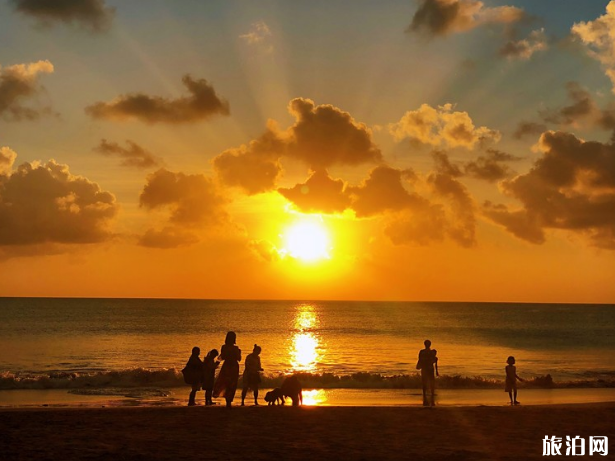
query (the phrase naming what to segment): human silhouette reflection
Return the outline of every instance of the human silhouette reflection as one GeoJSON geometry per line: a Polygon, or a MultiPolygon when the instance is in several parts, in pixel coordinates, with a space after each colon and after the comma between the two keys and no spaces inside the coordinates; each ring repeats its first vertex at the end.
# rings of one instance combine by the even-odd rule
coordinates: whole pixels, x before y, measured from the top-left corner
{"type": "Polygon", "coordinates": [[[431,348],[431,341],[427,339],[424,342],[425,348],[420,351],[416,368],[417,369],[421,370],[422,385],[423,393],[423,406],[435,406],[435,373],[434,366],[437,362],[438,358],[431,348]],[[431,400],[428,399],[428,394],[431,398],[431,400]]]}
{"type": "Polygon", "coordinates": [[[235,332],[229,331],[226,336],[225,343],[221,348],[220,359],[224,362],[214,386],[213,393],[213,397],[217,397],[221,396],[225,398],[227,407],[231,407],[237,388],[239,372],[239,363],[241,359],[241,351],[236,345],[236,336],[235,332]]]}
{"type": "Polygon", "coordinates": [[[258,401],[259,385],[261,381],[260,372],[264,370],[261,366],[260,354],[261,352],[261,347],[255,344],[254,347],[253,352],[246,357],[245,362],[245,369],[243,375],[243,385],[241,406],[244,406],[247,393],[250,388],[253,392],[255,405],[258,406],[258,401]]]}

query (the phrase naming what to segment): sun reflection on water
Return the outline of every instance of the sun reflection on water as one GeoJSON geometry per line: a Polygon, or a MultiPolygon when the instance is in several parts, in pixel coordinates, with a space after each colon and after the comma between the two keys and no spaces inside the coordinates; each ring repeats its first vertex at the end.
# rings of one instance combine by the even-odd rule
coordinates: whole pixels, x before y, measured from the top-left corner
{"type": "Polygon", "coordinates": [[[309,406],[321,405],[327,402],[327,397],[325,391],[322,389],[315,389],[311,390],[304,390],[302,394],[303,404],[309,406]]]}
{"type": "Polygon", "coordinates": [[[291,339],[290,360],[293,371],[312,372],[316,370],[316,366],[319,361],[321,352],[320,340],[316,329],[319,323],[318,316],[313,306],[309,305],[300,305],[297,309],[294,321],[294,331],[291,339]]]}

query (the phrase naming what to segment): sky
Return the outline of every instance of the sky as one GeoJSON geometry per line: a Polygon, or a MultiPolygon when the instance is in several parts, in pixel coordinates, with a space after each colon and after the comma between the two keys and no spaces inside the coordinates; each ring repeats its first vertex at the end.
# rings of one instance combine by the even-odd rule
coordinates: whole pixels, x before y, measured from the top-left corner
{"type": "Polygon", "coordinates": [[[615,303],[615,1],[395,0],[314,1],[270,0],[145,1],[79,0],[0,0],[0,296],[121,297],[615,303]]]}

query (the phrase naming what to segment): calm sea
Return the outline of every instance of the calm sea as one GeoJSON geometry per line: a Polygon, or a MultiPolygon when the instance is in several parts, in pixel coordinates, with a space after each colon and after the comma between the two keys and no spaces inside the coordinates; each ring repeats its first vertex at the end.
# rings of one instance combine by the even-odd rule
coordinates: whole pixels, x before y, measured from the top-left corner
{"type": "Polygon", "coordinates": [[[79,386],[134,385],[135,381],[159,383],[169,378],[169,386],[178,384],[179,371],[186,362],[194,345],[204,351],[220,347],[228,330],[235,330],[244,357],[258,343],[262,348],[262,362],[266,375],[298,371],[319,374],[349,375],[360,372],[394,375],[415,373],[416,358],[425,338],[429,338],[438,352],[440,374],[502,380],[508,355],[515,355],[519,374],[527,378],[551,374],[555,381],[586,381],[613,380],[615,376],[615,305],[465,303],[408,303],[373,302],[93,299],[0,298],[0,389],[71,387],[79,386]]]}

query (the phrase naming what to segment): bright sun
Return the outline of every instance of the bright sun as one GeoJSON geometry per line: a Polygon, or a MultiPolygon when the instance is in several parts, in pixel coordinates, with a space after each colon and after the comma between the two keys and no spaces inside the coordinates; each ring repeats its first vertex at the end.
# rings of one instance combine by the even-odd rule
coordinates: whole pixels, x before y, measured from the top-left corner
{"type": "Polygon", "coordinates": [[[284,243],[284,251],[292,257],[305,262],[313,262],[324,259],[329,259],[330,241],[328,233],[326,228],[322,222],[306,221],[299,221],[288,227],[282,236],[284,243]]]}

